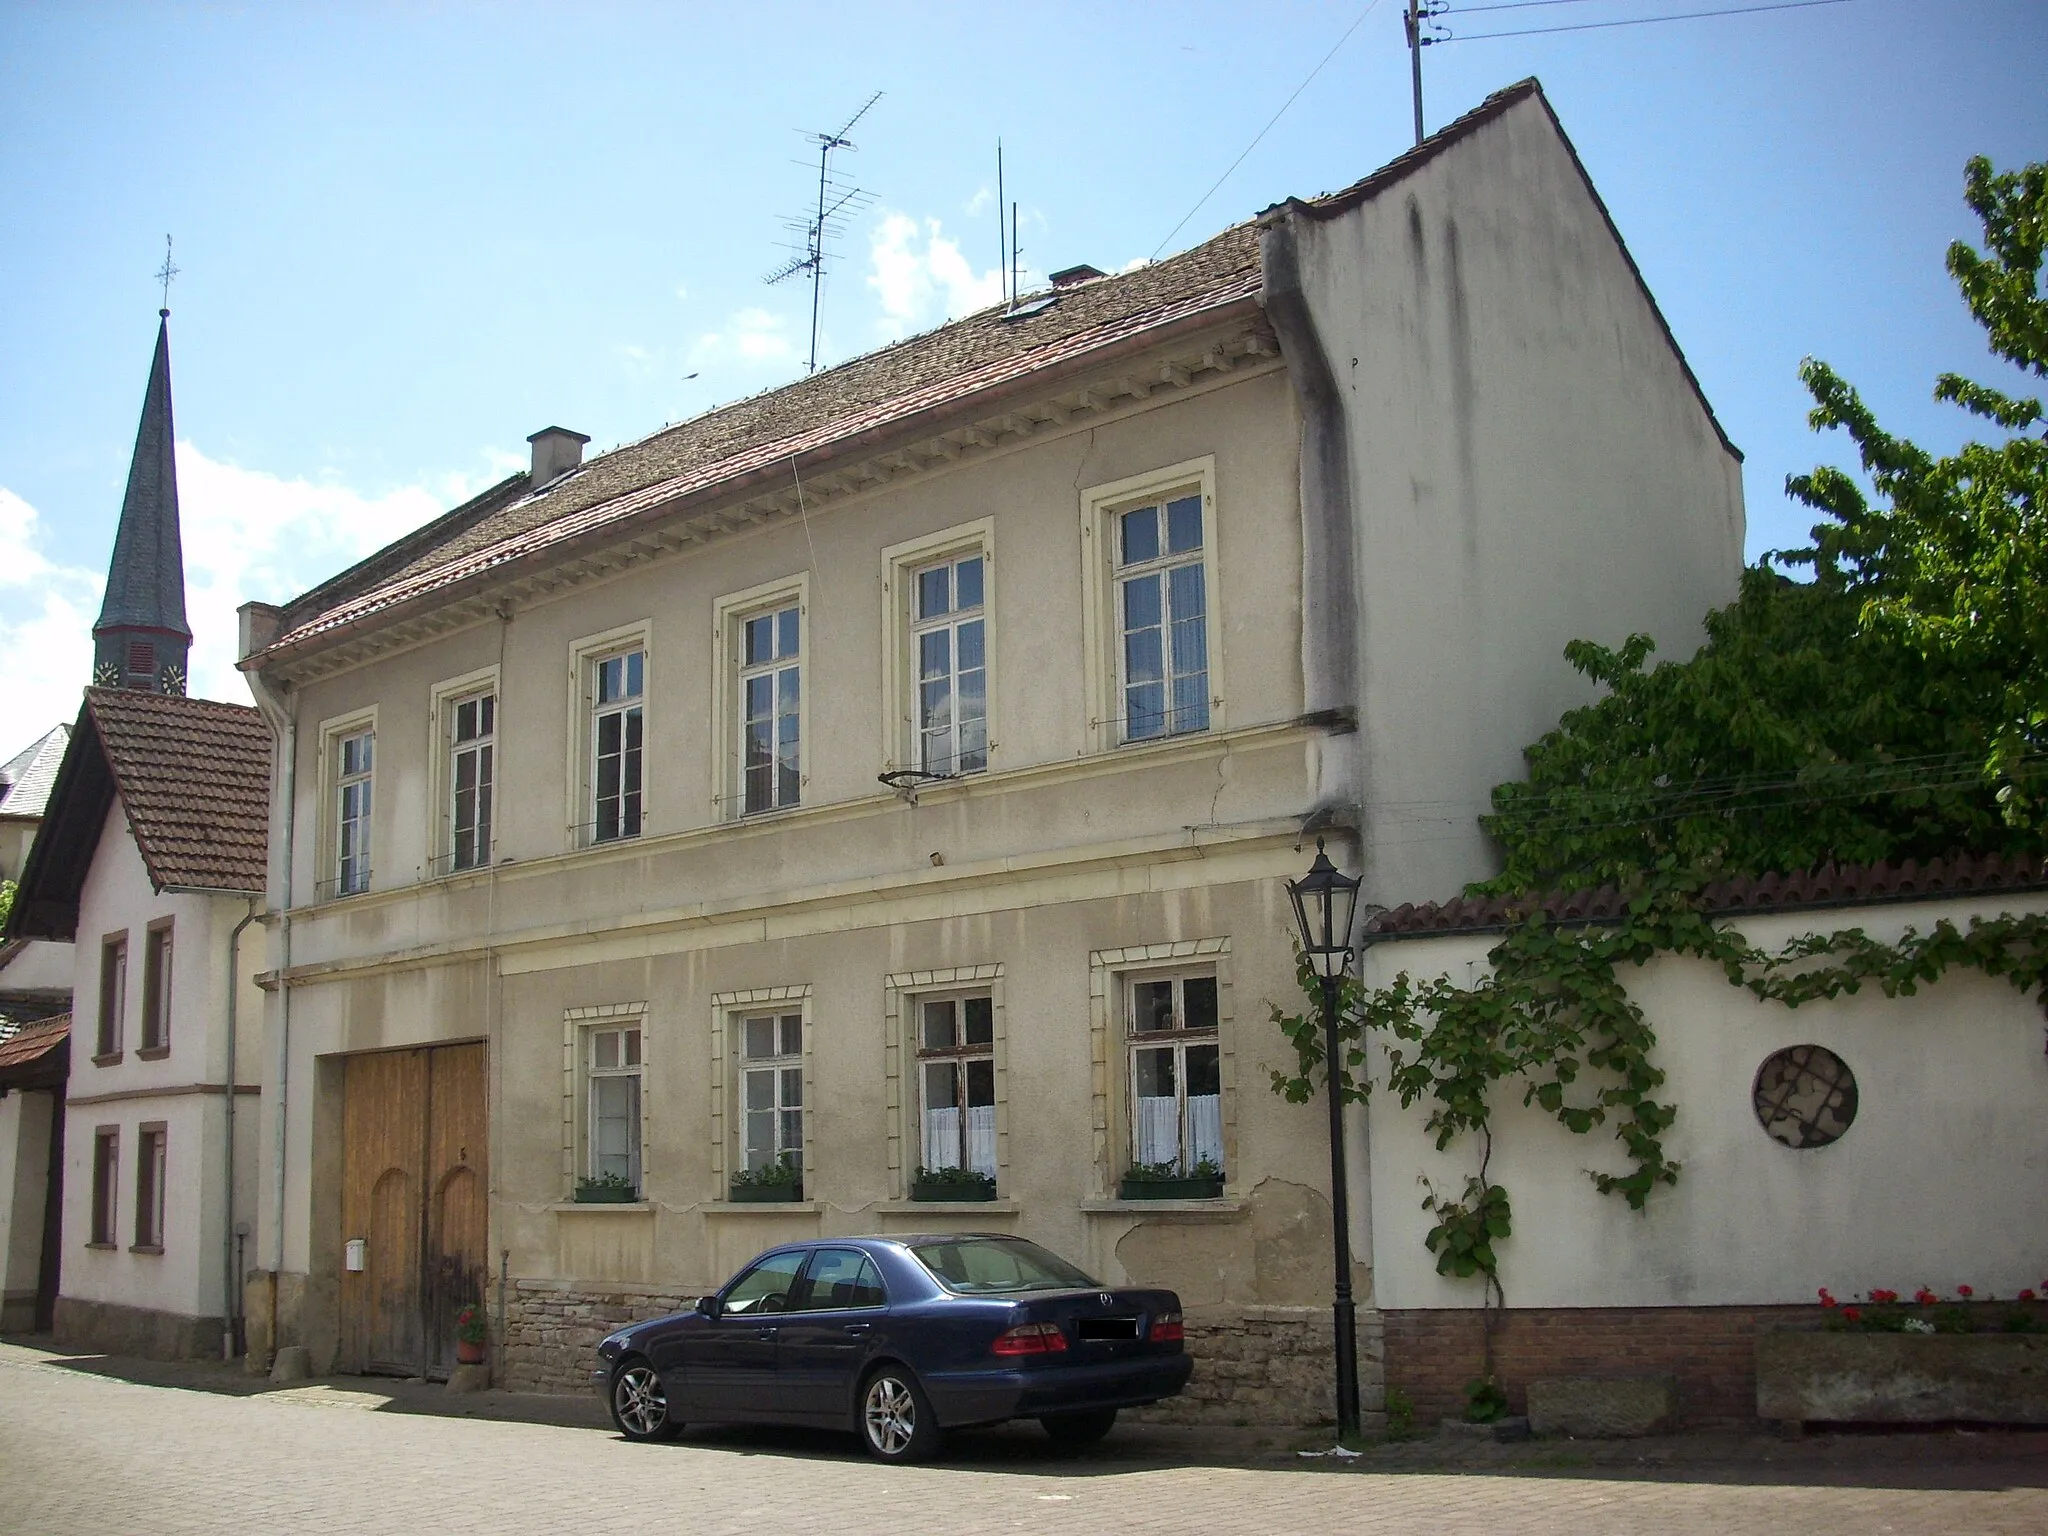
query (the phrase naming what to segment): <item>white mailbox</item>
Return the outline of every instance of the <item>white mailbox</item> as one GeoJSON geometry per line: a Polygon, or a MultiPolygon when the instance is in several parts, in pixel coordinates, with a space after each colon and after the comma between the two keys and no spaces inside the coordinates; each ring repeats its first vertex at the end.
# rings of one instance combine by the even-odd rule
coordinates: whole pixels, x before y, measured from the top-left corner
{"type": "Polygon", "coordinates": [[[345,1246],[344,1268],[350,1272],[362,1272],[366,1266],[366,1240],[361,1238],[347,1239],[345,1246]]]}

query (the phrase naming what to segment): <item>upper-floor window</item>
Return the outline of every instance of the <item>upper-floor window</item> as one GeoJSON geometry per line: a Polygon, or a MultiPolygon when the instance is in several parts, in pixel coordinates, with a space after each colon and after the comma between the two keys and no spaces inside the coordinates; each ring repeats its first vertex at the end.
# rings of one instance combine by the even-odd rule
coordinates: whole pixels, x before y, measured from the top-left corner
{"type": "Polygon", "coordinates": [[[99,1059],[118,1058],[124,1047],[128,942],[126,932],[103,939],[101,955],[95,1057],[99,1059]]]}
{"type": "Polygon", "coordinates": [[[639,836],[643,814],[645,651],[637,648],[594,660],[590,730],[592,805],[590,840],[600,842],[639,836]]]}
{"type": "Polygon", "coordinates": [[[151,925],[146,933],[144,962],[141,1049],[146,1052],[168,1049],[171,1019],[173,939],[171,922],[167,919],[151,925]]]}
{"type": "Polygon", "coordinates": [[[1125,740],[1139,740],[1203,730],[1209,726],[1210,702],[1203,499],[1199,490],[1121,511],[1115,519],[1119,677],[1125,740]]]}
{"type": "Polygon", "coordinates": [[[920,568],[912,576],[912,643],[915,659],[917,767],[933,775],[984,771],[988,763],[987,686],[984,604],[985,562],[980,551],[920,568]]]}
{"type": "Polygon", "coordinates": [[[801,610],[794,603],[742,619],[739,682],[741,776],[744,813],[752,813],[797,805],[801,797],[801,610]]]}
{"type": "Polygon", "coordinates": [[[496,693],[487,692],[456,700],[449,708],[449,758],[447,778],[449,796],[450,864],[455,871],[485,867],[491,862],[495,757],[496,693]]]}
{"type": "Polygon", "coordinates": [[[335,745],[335,863],[334,888],[337,896],[367,891],[370,883],[371,820],[374,759],[374,731],[362,731],[337,737],[335,745]]]}

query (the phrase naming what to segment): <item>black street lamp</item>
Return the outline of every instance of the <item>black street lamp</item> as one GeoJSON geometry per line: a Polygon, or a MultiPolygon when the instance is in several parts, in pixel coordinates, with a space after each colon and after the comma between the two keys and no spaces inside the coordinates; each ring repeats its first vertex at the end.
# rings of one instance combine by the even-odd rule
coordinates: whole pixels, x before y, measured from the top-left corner
{"type": "Polygon", "coordinates": [[[1329,1137],[1333,1215],[1335,1368],[1339,1443],[1355,1447],[1360,1435],[1360,1404],[1357,1374],[1355,1310],[1350,1277],[1351,1261],[1337,1013],[1338,987],[1352,957],[1350,938],[1361,880],[1342,874],[1329,860],[1319,837],[1317,857],[1306,877],[1288,884],[1303,948],[1319,978],[1326,1064],[1329,1081],[1329,1137]]]}

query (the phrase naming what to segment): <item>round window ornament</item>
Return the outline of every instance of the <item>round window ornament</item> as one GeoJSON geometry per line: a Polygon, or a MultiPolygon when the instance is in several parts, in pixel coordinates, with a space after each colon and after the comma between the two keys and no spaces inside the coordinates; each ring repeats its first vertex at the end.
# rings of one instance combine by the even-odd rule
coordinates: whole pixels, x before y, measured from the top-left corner
{"type": "Polygon", "coordinates": [[[1859,1105],[1855,1076],[1846,1063],[1825,1047],[1806,1043],[1774,1052],[1759,1067],[1753,1086],[1753,1109],[1762,1128],[1774,1139],[1795,1150],[1827,1146],[1840,1138],[1853,1122],[1859,1105]]]}

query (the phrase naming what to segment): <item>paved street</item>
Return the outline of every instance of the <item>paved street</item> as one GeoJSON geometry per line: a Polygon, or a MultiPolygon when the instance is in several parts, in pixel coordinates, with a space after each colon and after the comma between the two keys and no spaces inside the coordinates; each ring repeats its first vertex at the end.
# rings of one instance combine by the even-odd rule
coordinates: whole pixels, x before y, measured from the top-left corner
{"type": "Polygon", "coordinates": [[[462,1400],[420,1385],[345,1381],[270,1391],[222,1369],[71,1360],[16,1345],[0,1345],[0,1530],[11,1532],[625,1532],[997,1532],[1208,1532],[1223,1518],[1266,1532],[1786,1532],[2039,1532],[2048,1528],[2048,1437],[2033,1435],[1819,1437],[1791,1444],[1735,1435],[1615,1445],[1450,1446],[1434,1441],[1382,1448],[1348,1468],[1303,1460],[1283,1437],[1207,1435],[1134,1425],[1089,1455],[1057,1456],[1034,1428],[963,1437],[941,1463],[895,1470],[858,1459],[850,1439],[791,1433],[717,1431],[668,1446],[630,1446],[594,1424],[593,1404],[489,1394],[462,1400]]]}

